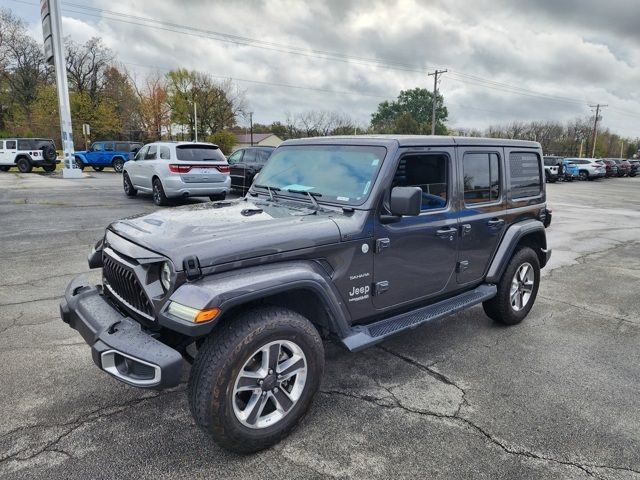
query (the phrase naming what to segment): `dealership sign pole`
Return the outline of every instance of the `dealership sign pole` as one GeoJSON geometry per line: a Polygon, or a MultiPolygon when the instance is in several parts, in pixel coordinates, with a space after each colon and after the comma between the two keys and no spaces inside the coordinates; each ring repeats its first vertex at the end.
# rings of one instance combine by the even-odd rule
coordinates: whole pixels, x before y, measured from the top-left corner
{"type": "Polygon", "coordinates": [[[64,55],[61,19],[60,5],[58,0],[41,0],[40,5],[46,62],[54,66],[56,78],[61,129],[62,144],[64,156],[63,178],[82,178],[82,171],[75,165],[75,154],[73,141],[66,67],[64,55]]]}

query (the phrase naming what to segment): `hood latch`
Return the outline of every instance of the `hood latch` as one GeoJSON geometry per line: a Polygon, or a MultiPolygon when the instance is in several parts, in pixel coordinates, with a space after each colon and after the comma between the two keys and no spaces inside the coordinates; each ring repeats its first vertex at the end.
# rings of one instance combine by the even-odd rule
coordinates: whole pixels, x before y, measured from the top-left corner
{"type": "Polygon", "coordinates": [[[199,278],[202,274],[198,257],[194,255],[187,257],[183,260],[183,266],[188,280],[193,280],[199,278]]]}

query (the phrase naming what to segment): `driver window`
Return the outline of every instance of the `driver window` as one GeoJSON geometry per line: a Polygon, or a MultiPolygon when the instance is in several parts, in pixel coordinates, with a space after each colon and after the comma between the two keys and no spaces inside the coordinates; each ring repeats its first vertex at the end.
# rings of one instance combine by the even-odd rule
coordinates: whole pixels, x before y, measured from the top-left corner
{"type": "Polygon", "coordinates": [[[92,150],[97,152],[99,151],[103,151],[104,149],[103,144],[99,143],[96,143],[92,145],[92,150]]]}
{"type": "Polygon", "coordinates": [[[144,159],[147,160],[155,160],[157,151],[157,146],[155,145],[150,145],[146,154],[145,155],[144,159]]]}
{"type": "Polygon", "coordinates": [[[238,150],[232,154],[228,157],[228,163],[231,165],[238,163],[239,163],[242,156],[243,151],[242,150],[238,150]]]}
{"type": "Polygon", "coordinates": [[[145,146],[139,150],[138,151],[134,158],[136,161],[144,159],[146,154],[149,147],[145,146]]]}
{"type": "Polygon", "coordinates": [[[447,204],[448,192],[448,170],[449,160],[448,156],[440,154],[410,154],[401,157],[393,182],[392,187],[404,187],[408,186],[415,187],[420,187],[422,190],[422,211],[426,211],[444,208],[447,204]]]}

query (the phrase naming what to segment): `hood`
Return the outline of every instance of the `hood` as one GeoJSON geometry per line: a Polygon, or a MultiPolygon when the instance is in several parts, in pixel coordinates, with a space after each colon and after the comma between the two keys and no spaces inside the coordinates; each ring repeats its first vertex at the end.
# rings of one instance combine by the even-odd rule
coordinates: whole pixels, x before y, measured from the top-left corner
{"type": "Polygon", "coordinates": [[[336,222],[330,217],[342,214],[334,211],[317,211],[301,203],[280,201],[274,202],[253,199],[229,202],[205,203],[162,210],[149,214],[128,218],[113,223],[108,227],[113,232],[141,246],[170,258],[177,270],[182,270],[184,259],[195,254],[198,258],[202,268],[246,259],[340,242],[340,232],[336,222]]]}

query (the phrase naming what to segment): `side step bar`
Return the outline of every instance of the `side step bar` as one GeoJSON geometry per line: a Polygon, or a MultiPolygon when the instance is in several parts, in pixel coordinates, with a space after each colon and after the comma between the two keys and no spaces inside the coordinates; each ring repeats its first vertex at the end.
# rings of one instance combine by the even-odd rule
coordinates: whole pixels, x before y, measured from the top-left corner
{"type": "Polygon", "coordinates": [[[366,325],[359,325],[352,328],[350,334],[340,341],[351,351],[358,351],[381,342],[387,338],[401,332],[412,329],[429,322],[451,315],[496,296],[497,290],[496,285],[481,285],[475,289],[428,306],[397,315],[366,325]]]}

